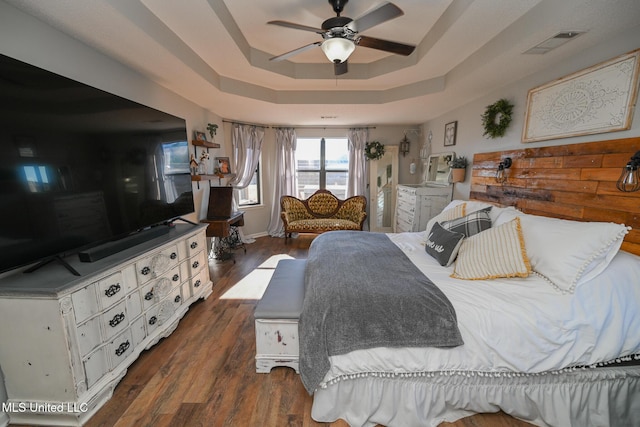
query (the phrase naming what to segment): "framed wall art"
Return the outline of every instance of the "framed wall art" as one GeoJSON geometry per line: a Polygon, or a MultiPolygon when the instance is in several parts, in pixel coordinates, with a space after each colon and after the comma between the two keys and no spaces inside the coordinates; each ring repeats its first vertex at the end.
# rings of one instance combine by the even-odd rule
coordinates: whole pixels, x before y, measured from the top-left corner
{"type": "Polygon", "coordinates": [[[457,122],[458,121],[454,121],[454,122],[447,123],[445,126],[444,139],[444,146],[452,146],[456,144],[457,122]]]}
{"type": "Polygon", "coordinates": [[[206,141],[206,136],[204,132],[198,131],[194,131],[194,139],[198,141],[206,141]]]}
{"type": "Polygon", "coordinates": [[[522,137],[522,143],[626,130],[630,128],[638,90],[638,82],[640,49],[610,60],[532,89],[528,93],[526,114],[522,137]]]}
{"type": "Polygon", "coordinates": [[[216,162],[215,164],[220,174],[227,175],[231,174],[230,162],[228,157],[217,157],[215,158],[216,162]]]}

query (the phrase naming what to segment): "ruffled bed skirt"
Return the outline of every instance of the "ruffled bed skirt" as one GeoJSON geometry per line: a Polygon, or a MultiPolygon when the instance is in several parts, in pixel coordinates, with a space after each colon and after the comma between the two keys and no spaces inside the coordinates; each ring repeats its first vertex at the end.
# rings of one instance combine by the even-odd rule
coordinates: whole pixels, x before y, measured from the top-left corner
{"type": "Polygon", "coordinates": [[[490,413],[500,411],[539,426],[577,427],[590,426],[640,426],[640,366],[606,367],[594,369],[581,369],[568,372],[508,377],[469,375],[454,373],[412,377],[391,376],[383,377],[364,376],[337,381],[315,392],[311,418],[320,422],[332,422],[341,418],[353,426],[403,426],[436,427],[443,422],[451,422],[476,413],[490,413]]]}

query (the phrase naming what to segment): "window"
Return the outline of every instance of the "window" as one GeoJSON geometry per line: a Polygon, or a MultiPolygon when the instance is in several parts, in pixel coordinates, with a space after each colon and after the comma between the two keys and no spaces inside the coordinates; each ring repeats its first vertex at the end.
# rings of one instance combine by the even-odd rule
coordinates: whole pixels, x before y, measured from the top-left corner
{"type": "Polygon", "coordinates": [[[348,166],[348,138],[298,138],[296,152],[296,169],[298,185],[298,197],[307,198],[319,189],[325,189],[330,191],[337,197],[342,199],[346,197],[348,166]]]}
{"type": "Polygon", "coordinates": [[[239,206],[250,206],[257,205],[261,204],[261,194],[260,163],[258,163],[254,174],[251,181],[247,187],[243,189],[239,190],[239,206]]]}

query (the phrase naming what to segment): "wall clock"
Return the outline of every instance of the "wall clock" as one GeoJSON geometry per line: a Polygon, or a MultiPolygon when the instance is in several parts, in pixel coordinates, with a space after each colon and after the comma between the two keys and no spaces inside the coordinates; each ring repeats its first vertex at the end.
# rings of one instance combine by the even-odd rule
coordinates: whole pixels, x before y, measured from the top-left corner
{"type": "Polygon", "coordinates": [[[456,144],[457,122],[458,121],[454,121],[446,124],[445,127],[444,146],[452,146],[456,144]]]}

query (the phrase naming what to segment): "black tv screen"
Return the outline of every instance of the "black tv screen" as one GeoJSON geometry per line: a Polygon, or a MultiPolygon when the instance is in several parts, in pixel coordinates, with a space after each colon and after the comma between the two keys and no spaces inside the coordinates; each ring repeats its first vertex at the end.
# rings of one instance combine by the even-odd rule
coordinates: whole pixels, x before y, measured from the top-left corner
{"type": "Polygon", "coordinates": [[[185,120],[0,54],[0,254],[0,272],[30,264],[48,257],[69,255],[114,239],[118,239],[152,226],[165,223],[194,211],[191,178],[189,172],[189,153],[185,120]]]}

